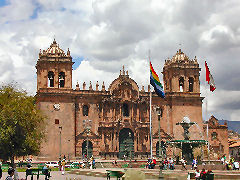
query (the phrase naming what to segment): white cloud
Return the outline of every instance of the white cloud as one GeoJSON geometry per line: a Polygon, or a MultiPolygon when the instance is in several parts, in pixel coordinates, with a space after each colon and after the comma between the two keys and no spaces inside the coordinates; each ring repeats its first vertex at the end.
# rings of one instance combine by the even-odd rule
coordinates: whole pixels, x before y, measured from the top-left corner
{"type": "Polygon", "coordinates": [[[0,23],[4,23],[14,21],[27,20],[32,15],[34,10],[34,6],[31,0],[26,0],[22,1],[16,0],[9,0],[9,4],[5,6],[0,8],[0,23]]]}
{"type": "MultiPolygon", "coordinates": [[[[209,102],[209,114],[216,114],[220,119],[225,118],[236,120],[240,108],[235,97],[239,96],[240,88],[239,68],[240,34],[240,26],[238,20],[240,9],[240,2],[232,0],[226,1],[195,1],[191,3],[185,0],[168,1],[148,0],[80,0],[50,0],[27,0],[21,1],[9,0],[7,5],[0,7],[0,82],[7,82],[16,81],[33,95],[36,90],[36,80],[35,67],[38,57],[39,49],[47,49],[54,37],[65,52],[69,48],[73,57],[85,57],[79,67],[73,71],[73,88],[78,80],[81,88],[84,81],[88,84],[91,80],[94,88],[97,80],[101,88],[103,79],[107,87],[119,75],[119,71],[125,64],[125,69],[129,71],[129,75],[138,83],[139,88],[144,85],[146,91],[149,78],[149,71],[147,59],[149,48],[151,52],[151,61],[162,79],[161,71],[164,64],[164,60],[174,55],[180,47],[192,59],[196,54],[200,66],[204,68],[204,61],[207,60],[217,86],[216,91],[208,96],[209,102]]],[[[202,69],[201,74],[201,83],[204,83],[204,69],[202,69]]],[[[201,87],[202,96],[205,96],[205,89],[201,87]]],[[[203,114],[205,110],[204,104],[203,114]]]]}

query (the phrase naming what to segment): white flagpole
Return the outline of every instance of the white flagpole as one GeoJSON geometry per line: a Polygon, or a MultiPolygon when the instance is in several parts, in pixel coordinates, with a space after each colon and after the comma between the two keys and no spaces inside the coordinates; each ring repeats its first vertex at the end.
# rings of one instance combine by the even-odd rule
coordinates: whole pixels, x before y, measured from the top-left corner
{"type": "MultiPolygon", "coordinates": [[[[150,128],[150,153],[151,155],[150,156],[152,160],[152,120],[151,116],[152,108],[152,97],[151,88],[151,84],[150,87],[150,108],[149,112],[150,110],[149,114],[150,128]]],[[[150,49],[149,51],[149,67],[150,65],[150,49]]]]}
{"type": "Polygon", "coordinates": [[[153,150],[152,145],[152,120],[151,115],[152,107],[151,109],[152,103],[152,96],[151,87],[150,89],[150,146],[151,160],[152,158],[152,148],[153,150]]]}
{"type": "MultiPolygon", "coordinates": [[[[207,137],[208,145],[207,149],[208,147],[208,154],[209,152],[209,148],[210,150],[209,145],[209,127],[208,122],[209,124],[208,119],[208,95],[207,97],[208,93],[207,86],[207,81],[205,80],[205,84],[206,96],[206,121],[205,121],[207,125],[206,129],[207,127],[206,131],[207,137]]],[[[206,70],[206,66],[205,69],[205,76],[206,79],[206,70]]]]}

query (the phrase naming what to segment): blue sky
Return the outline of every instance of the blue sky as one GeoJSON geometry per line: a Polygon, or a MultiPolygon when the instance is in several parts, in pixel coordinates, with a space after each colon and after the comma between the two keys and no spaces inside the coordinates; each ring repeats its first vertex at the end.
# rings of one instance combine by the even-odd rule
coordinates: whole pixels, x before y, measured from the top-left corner
{"type": "Polygon", "coordinates": [[[76,70],[78,68],[81,63],[81,61],[85,58],[83,57],[74,58],[73,56],[73,61],[74,63],[72,67],[73,67],[73,70],[76,70]]]}
{"type": "Polygon", "coordinates": [[[0,0],[0,7],[3,6],[7,5],[7,0],[0,0]]]}

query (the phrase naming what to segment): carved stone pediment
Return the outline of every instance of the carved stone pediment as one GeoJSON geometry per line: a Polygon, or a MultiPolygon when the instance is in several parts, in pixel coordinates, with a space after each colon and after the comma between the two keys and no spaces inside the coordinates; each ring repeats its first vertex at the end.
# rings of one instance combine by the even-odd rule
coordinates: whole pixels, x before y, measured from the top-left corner
{"type": "Polygon", "coordinates": [[[76,140],[82,139],[86,139],[88,137],[90,139],[97,139],[100,137],[94,133],[90,130],[88,133],[86,128],[85,130],[76,136],[76,140]]]}
{"type": "Polygon", "coordinates": [[[112,97],[119,98],[123,99],[123,101],[129,100],[130,101],[138,99],[139,95],[139,88],[137,84],[134,80],[130,78],[128,74],[126,76],[124,72],[123,76],[121,73],[118,78],[113,81],[110,85],[108,91],[109,89],[110,94],[114,96],[112,97]]]}

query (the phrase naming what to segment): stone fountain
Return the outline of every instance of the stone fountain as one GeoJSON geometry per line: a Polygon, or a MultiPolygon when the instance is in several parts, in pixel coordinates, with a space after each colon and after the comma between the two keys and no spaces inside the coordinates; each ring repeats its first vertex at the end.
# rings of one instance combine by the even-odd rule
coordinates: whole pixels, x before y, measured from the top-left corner
{"type": "Polygon", "coordinates": [[[190,140],[189,132],[190,126],[198,124],[195,122],[191,122],[189,118],[185,116],[181,122],[176,123],[176,125],[180,125],[184,129],[184,133],[183,134],[184,140],[176,140],[168,141],[169,144],[173,146],[181,149],[182,158],[183,157],[184,157],[186,161],[191,162],[193,158],[193,149],[197,147],[199,147],[208,143],[207,142],[206,140],[190,140]]]}

